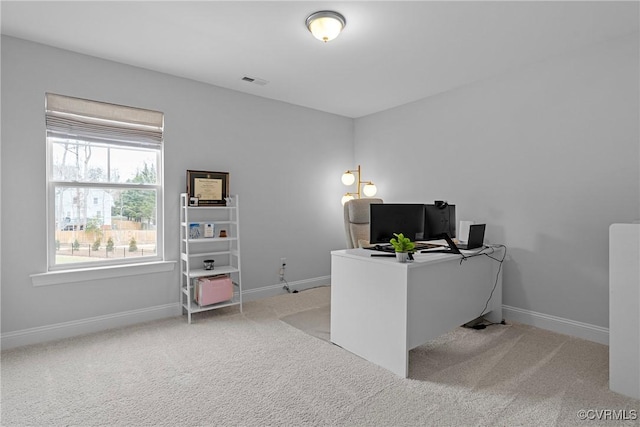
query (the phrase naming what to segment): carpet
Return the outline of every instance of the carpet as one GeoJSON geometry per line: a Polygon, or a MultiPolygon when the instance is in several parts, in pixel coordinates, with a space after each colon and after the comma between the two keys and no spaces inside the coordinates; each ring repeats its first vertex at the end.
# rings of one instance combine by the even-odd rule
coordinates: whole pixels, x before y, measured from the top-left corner
{"type": "Polygon", "coordinates": [[[329,286],[245,303],[243,314],[235,307],[197,314],[190,326],[182,316],[78,337],[3,351],[1,357],[1,426],[392,426],[638,426],[637,413],[640,403],[608,390],[608,348],[602,345],[522,325],[493,326],[481,331],[459,328],[411,351],[409,379],[403,379],[314,335],[326,330],[326,308],[330,302],[329,286]],[[597,418],[597,411],[616,411],[617,420],[597,418]],[[312,319],[325,315],[324,323],[313,325],[312,319]],[[308,312],[307,319],[296,318],[296,313],[308,312]],[[583,410],[593,419],[581,420],[583,410]],[[299,330],[291,324],[306,325],[299,330]]]}

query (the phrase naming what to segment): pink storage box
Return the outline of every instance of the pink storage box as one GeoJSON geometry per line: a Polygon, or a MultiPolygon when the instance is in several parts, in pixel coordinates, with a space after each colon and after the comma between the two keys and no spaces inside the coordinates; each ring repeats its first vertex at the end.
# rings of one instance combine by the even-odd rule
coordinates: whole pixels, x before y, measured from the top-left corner
{"type": "Polygon", "coordinates": [[[233,285],[231,279],[227,276],[219,276],[217,277],[204,277],[197,280],[194,291],[194,298],[197,303],[202,306],[216,303],[232,299],[233,295],[233,285]]]}

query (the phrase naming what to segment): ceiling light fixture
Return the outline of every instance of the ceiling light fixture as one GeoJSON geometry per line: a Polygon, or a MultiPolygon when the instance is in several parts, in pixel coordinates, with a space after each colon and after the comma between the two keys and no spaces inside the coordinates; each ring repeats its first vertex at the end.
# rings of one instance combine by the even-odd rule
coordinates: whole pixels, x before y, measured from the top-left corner
{"type": "Polygon", "coordinates": [[[333,11],[318,11],[307,17],[305,24],[314,37],[326,43],[336,38],[346,25],[346,19],[340,13],[333,11]]]}

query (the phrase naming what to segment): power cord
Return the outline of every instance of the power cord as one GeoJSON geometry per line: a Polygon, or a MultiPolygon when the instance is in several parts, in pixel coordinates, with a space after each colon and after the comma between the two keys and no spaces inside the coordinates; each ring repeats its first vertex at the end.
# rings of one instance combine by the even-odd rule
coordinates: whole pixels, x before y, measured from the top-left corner
{"type": "Polygon", "coordinates": [[[493,260],[499,262],[499,266],[493,288],[488,299],[487,300],[485,305],[479,317],[484,316],[486,310],[495,290],[497,286],[503,263],[506,257],[507,253],[507,249],[505,245],[495,245],[489,248],[493,248],[498,247],[504,248],[504,253],[502,259],[498,259],[492,256],[488,253],[482,253],[482,250],[479,254],[484,255],[493,260]]]}
{"type": "Polygon", "coordinates": [[[480,314],[476,319],[482,318],[482,321],[472,325],[466,324],[462,326],[478,330],[484,329],[488,326],[499,324],[505,325],[506,324],[504,320],[498,323],[488,321],[488,320],[483,317],[488,307],[488,305],[492,298],[498,283],[503,263],[506,258],[507,253],[507,249],[505,245],[500,244],[496,245],[486,246],[476,253],[464,257],[460,260],[460,264],[467,259],[483,255],[499,263],[498,269],[493,287],[483,309],[480,314]],[[501,260],[490,255],[495,252],[495,248],[504,248],[504,254],[501,260]],[[488,248],[492,252],[485,252],[488,248]]]}
{"type": "Polygon", "coordinates": [[[283,285],[283,289],[284,289],[289,293],[298,293],[298,291],[297,290],[291,291],[288,282],[285,280],[287,279],[282,278],[281,281],[282,281],[286,284],[283,285]]]}
{"type": "Polygon", "coordinates": [[[482,317],[480,321],[476,323],[472,324],[466,324],[462,326],[470,329],[481,330],[485,329],[489,326],[501,324],[499,325],[506,325],[505,319],[500,322],[496,323],[497,322],[492,322],[483,317],[482,317]]]}
{"type": "Polygon", "coordinates": [[[284,282],[283,289],[287,291],[289,293],[298,293],[298,290],[295,290],[291,291],[290,287],[287,281],[284,276],[285,266],[286,268],[286,264],[283,260],[281,268],[279,273],[281,282],[284,282]]]}

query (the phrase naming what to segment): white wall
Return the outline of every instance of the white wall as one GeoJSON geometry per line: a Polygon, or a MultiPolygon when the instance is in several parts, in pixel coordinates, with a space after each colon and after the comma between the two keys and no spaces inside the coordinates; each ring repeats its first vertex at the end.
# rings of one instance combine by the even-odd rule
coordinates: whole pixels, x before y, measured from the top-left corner
{"type": "Polygon", "coordinates": [[[9,37],[2,37],[2,155],[1,160],[2,250],[1,270],[2,296],[2,333],[6,333],[178,303],[178,266],[172,273],[38,287],[33,287],[29,275],[46,271],[45,234],[45,150],[44,95],[47,91],[73,96],[163,111],[165,115],[165,238],[167,259],[178,260],[178,217],[179,193],[186,191],[185,170],[229,171],[231,193],[240,194],[243,283],[248,293],[269,287],[281,291],[278,274],[281,257],[288,257],[287,278],[289,282],[327,281],[330,274],[330,250],[344,247],[341,198],[344,190],[339,178],[342,172],[353,165],[353,120],[142,69],[57,49],[9,37]]]}
{"type": "Polygon", "coordinates": [[[639,58],[638,33],[625,38],[598,45],[501,76],[357,120],[355,124],[356,159],[379,188],[378,195],[388,202],[431,202],[436,199],[444,199],[457,205],[458,218],[486,222],[488,241],[508,245],[508,256],[504,266],[504,305],[606,328],[608,324],[608,229],[610,224],[640,219],[639,124],[639,58]]]}

